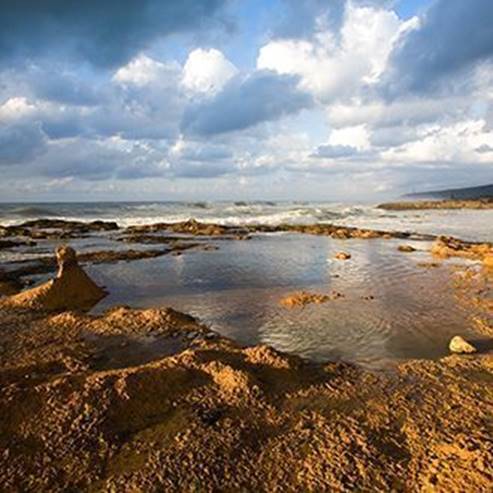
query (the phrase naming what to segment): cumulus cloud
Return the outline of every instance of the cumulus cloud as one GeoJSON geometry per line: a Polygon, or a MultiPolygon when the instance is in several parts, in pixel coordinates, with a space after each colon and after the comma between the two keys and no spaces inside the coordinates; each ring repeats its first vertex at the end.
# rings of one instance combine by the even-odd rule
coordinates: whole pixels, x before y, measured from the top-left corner
{"type": "Polygon", "coordinates": [[[214,93],[218,91],[233,77],[238,73],[238,69],[217,49],[204,50],[199,48],[192,51],[189,55],[183,69],[183,74],[182,83],[189,90],[200,93],[214,93]]]}
{"type": "Polygon", "coordinates": [[[277,120],[283,116],[295,113],[310,106],[312,101],[309,95],[297,88],[298,78],[293,76],[276,74],[268,71],[259,71],[245,78],[238,77],[230,81],[221,92],[210,99],[193,104],[186,109],[181,126],[183,133],[206,136],[241,130],[248,128],[262,122],[277,120]]]}
{"type": "Polygon", "coordinates": [[[394,12],[374,7],[360,7],[349,1],[345,9],[340,30],[337,34],[329,29],[320,30],[309,40],[288,39],[271,41],[261,48],[257,61],[258,68],[272,70],[282,74],[295,74],[301,77],[301,86],[312,93],[321,101],[327,103],[336,98],[355,97],[368,84],[377,81],[384,70],[394,43],[413,21],[402,22],[394,12]]]}
{"type": "Polygon", "coordinates": [[[113,81],[124,86],[134,86],[139,88],[156,84],[162,84],[168,82],[168,79],[176,73],[179,68],[178,63],[164,63],[143,54],[140,54],[125,65],[119,68],[113,75],[113,81]]]}
{"type": "MultiPolygon", "coordinates": [[[[0,165],[4,179],[0,185],[2,197],[39,190],[61,194],[63,189],[120,198],[122,189],[132,196],[132,181],[139,180],[139,191],[159,198],[163,192],[213,196],[240,189],[248,196],[313,198],[313,193],[345,198],[369,191],[408,190],[409,186],[428,188],[461,184],[474,176],[475,183],[490,177],[493,164],[493,67],[490,48],[491,32],[485,20],[493,18],[489,1],[430,0],[430,6],[405,21],[393,9],[393,0],[281,0],[281,11],[253,26],[244,21],[245,32],[228,33],[225,40],[215,24],[205,40],[202,31],[220,16],[227,0],[129,1],[122,10],[121,2],[30,1],[4,2],[0,8],[0,165]],[[184,31],[191,33],[176,43],[165,36],[184,31]],[[243,39],[252,36],[247,47],[243,39]],[[207,178],[207,188],[199,178],[207,178]]],[[[228,12],[244,12],[233,1],[228,12]]],[[[274,10],[260,2],[266,14],[274,10]]]]}
{"type": "Polygon", "coordinates": [[[409,92],[421,93],[436,89],[437,85],[455,83],[453,76],[472,68],[476,63],[493,59],[493,31],[492,27],[493,7],[491,0],[436,0],[420,20],[420,24],[406,36],[402,38],[392,56],[392,69],[387,81],[389,94],[396,96],[409,92]]]}
{"type": "Polygon", "coordinates": [[[125,0],[124,5],[118,0],[86,0],[82,2],[78,0],[25,0],[21,2],[5,1],[1,3],[0,28],[0,60],[6,61],[14,59],[22,60],[28,58],[50,57],[63,55],[84,60],[101,67],[114,67],[124,63],[155,40],[168,35],[199,28],[207,21],[212,19],[224,4],[224,0],[125,0]]]}

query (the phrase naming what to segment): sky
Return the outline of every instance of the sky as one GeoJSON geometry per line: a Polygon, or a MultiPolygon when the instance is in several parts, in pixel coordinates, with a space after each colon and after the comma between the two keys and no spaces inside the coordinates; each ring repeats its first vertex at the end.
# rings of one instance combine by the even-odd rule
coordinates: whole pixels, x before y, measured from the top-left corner
{"type": "Polygon", "coordinates": [[[493,183],[493,0],[151,0],[21,0],[0,0],[0,201],[197,200],[313,200],[366,201],[394,197],[407,192],[493,183]]]}

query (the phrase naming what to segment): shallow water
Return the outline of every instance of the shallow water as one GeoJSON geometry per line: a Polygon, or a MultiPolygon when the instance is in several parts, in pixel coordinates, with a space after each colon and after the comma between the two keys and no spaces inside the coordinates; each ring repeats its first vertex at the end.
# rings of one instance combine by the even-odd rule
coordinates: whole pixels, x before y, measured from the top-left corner
{"type": "Polygon", "coordinates": [[[399,360],[411,358],[436,358],[446,355],[449,340],[454,335],[474,336],[467,313],[456,302],[451,284],[451,270],[448,263],[436,268],[418,267],[418,263],[431,261],[428,242],[407,242],[420,250],[409,254],[398,252],[397,247],[403,241],[391,240],[337,240],[325,237],[293,234],[255,235],[251,241],[216,241],[218,251],[194,252],[133,262],[92,266],[87,269],[95,280],[108,288],[111,294],[97,306],[97,312],[115,304],[128,304],[134,307],[170,306],[198,317],[213,329],[244,344],[266,343],[278,349],[318,361],[343,359],[379,369],[399,360]],[[302,308],[287,309],[278,303],[285,295],[301,289],[324,293],[336,290],[344,294],[344,298],[302,308]],[[353,257],[348,261],[333,260],[335,253],[341,250],[348,251],[353,257]]]}

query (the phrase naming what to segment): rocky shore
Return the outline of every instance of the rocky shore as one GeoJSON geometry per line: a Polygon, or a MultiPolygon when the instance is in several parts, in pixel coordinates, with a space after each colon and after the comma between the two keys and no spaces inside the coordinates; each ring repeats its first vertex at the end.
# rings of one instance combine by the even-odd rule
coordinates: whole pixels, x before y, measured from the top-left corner
{"type": "MultiPolygon", "coordinates": [[[[59,271],[54,279],[38,287],[0,299],[0,481],[5,491],[129,491],[252,491],[437,491],[441,492],[488,491],[493,481],[492,414],[493,374],[491,302],[493,290],[489,258],[493,251],[492,245],[467,243],[451,238],[437,238],[431,253],[438,259],[453,255],[482,262],[482,268],[463,266],[456,277],[458,302],[475,308],[477,331],[485,340],[472,355],[452,355],[437,361],[417,360],[397,365],[392,371],[375,373],[347,363],[314,364],[263,346],[245,348],[208,330],[198,320],[169,308],[144,310],[116,307],[97,317],[81,311],[105,294],[85,275],[72,249],[59,249],[50,267],[59,271]],[[67,306],[67,292],[70,299],[87,301],[79,306],[67,306]]],[[[203,231],[211,225],[187,224],[139,229],[138,234],[155,235],[163,231],[242,239],[260,229],[203,231]]],[[[291,227],[305,233],[367,238],[384,238],[385,233],[326,225],[291,227]]],[[[311,299],[309,293],[293,297],[294,305],[327,300],[311,299]]],[[[112,230],[109,234],[137,234],[133,231],[112,230]]]]}
{"type": "Polygon", "coordinates": [[[493,209],[493,198],[486,198],[482,199],[459,200],[457,199],[433,200],[427,200],[407,201],[395,202],[380,204],[378,208],[386,210],[400,211],[411,210],[442,209],[493,209]]]}

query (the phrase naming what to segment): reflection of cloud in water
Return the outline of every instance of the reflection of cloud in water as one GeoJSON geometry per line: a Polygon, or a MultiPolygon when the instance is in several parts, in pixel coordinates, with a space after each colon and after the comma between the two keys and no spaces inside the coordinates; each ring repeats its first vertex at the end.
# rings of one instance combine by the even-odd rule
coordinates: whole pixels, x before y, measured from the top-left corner
{"type": "MultiPolygon", "coordinates": [[[[177,257],[169,256],[114,266],[96,266],[111,294],[100,308],[119,302],[130,302],[135,306],[170,305],[196,316],[220,332],[246,344],[266,343],[280,349],[318,360],[339,358],[378,365],[389,358],[436,357],[446,354],[449,338],[467,327],[466,315],[456,306],[449,286],[447,268],[429,270],[416,267],[417,262],[429,260],[429,253],[422,251],[407,254],[396,251],[400,240],[335,240],[325,237],[286,234],[271,236],[257,236],[249,241],[217,241],[220,250],[209,252],[190,252],[177,257]],[[345,294],[345,298],[291,310],[279,306],[279,299],[286,294],[301,289],[324,293],[336,290],[345,294]],[[339,250],[348,251],[353,257],[347,261],[331,261],[339,250]],[[365,300],[370,294],[375,298],[365,300]]],[[[427,243],[413,242],[421,251],[428,247],[427,243]]]]}

